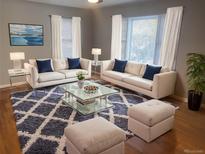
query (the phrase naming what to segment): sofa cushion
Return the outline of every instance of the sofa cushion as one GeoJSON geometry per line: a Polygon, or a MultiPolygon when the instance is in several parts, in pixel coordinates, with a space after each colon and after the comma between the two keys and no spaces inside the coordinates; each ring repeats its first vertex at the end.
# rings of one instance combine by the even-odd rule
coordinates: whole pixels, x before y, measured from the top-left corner
{"type": "Polygon", "coordinates": [[[54,69],[55,71],[59,70],[63,70],[68,69],[69,65],[68,67],[68,63],[67,59],[53,59],[53,63],[54,69]]]}
{"type": "Polygon", "coordinates": [[[69,69],[81,69],[80,60],[80,58],[68,58],[68,63],[69,69]]]}
{"type": "Polygon", "coordinates": [[[146,68],[146,64],[141,64],[141,67],[139,76],[143,77],[142,76],[144,75],[146,68]]]}
{"type": "Polygon", "coordinates": [[[102,73],[104,74],[102,75],[104,75],[111,78],[118,80],[122,80],[122,79],[127,77],[134,76],[132,74],[124,73],[113,71],[106,71],[102,73]]]}
{"type": "Polygon", "coordinates": [[[82,71],[83,73],[83,74],[87,75],[88,73],[88,71],[83,69],[71,69],[67,70],[58,70],[58,72],[63,73],[66,77],[67,78],[72,78],[76,77],[78,72],[82,71]]]}
{"type": "Polygon", "coordinates": [[[113,71],[122,72],[126,71],[125,70],[125,66],[126,68],[127,61],[124,61],[116,59],[115,60],[113,71]]]}
{"type": "Polygon", "coordinates": [[[151,80],[153,80],[155,74],[161,73],[160,72],[160,71],[162,67],[161,66],[157,66],[147,65],[146,68],[145,72],[143,76],[143,78],[151,80]]]}
{"type": "Polygon", "coordinates": [[[126,136],[123,130],[101,117],[97,118],[96,118],[81,122],[73,125],[69,125],[65,130],[65,135],[68,140],[75,146],[80,153],[85,154],[98,154],[126,140],[126,136]]]}
{"type": "Polygon", "coordinates": [[[133,74],[139,76],[140,75],[140,71],[142,66],[143,65],[132,61],[128,61],[126,67],[125,68],[125,72],[128,73],[133,74]]]}
{"type": "Polygon", "coordinates": [[[53,70],[51,66],[51,60],[49,59],[47,60],[36,60],[38,71],[38,73],[53,72],[53,70]]]}
{"type": "Polygon", "coordinates": [[[41,82],[45,82],[49,81],[58,80],[65,79],[65,75],[61,73],[57,72],[48,72],[44,73],[39,73],[39,77],[38,81],[41,82]]]}
{"type": "Polygon", "coordinates": [[[135,105],[131,107],[129,107],[128,111],[128,115],[132,118],[143,123],[148,126],[152,126],[168,118],[169,117],[173,116],[175,113],[175,107],[167,103],[165,103],[161,101],[153,99],[146,102],[135,105]]]}
{"type": "Polygon", "coordinates": [[[133,77],[129,77],[123,78],[123,81],[132,85],[142,88],[149,90],[152,90],[153,82],[154,81],[146,79],[136,76],[131,76],[133,77]]]}

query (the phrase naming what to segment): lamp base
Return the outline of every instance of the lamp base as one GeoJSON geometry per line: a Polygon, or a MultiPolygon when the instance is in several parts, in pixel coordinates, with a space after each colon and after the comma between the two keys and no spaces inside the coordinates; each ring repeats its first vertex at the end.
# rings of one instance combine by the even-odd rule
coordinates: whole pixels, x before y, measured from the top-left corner
{"type": "Polygon", "coordinates": [[[94,55],[94,63],[97,64],[98,62],[98,55],[94,55]]]}
{"type": "Polygon", "coordinates": [[[22,69],[21,60],[14,60],[13,63],[13,68],[16,70],[21,70],[22,69]]]}

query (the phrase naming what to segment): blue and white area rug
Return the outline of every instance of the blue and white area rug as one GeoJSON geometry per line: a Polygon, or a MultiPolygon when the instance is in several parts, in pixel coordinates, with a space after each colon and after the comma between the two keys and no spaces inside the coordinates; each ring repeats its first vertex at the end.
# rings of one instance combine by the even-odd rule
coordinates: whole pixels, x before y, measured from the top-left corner
{"type": "Polygon", "coordinates": [[[93,114],[86,116],[81,115],[67,106],[61,101],[64,91],[57,86],[41,89],[35,91],[31,91],[19,92],[12,94],[11,98],[12,100],[14,113],[16,118],[16,123],[22,152],[28,154],[62,154],[66,153],[65,147],[65,143],[64,128],[70,125],[96,117],[101,116],[113,123],[124,130],[129,138],[130,136],[134,135],[128,131],[128,121],[127,110],[129,106],[147,101],[150,98],[145,98],[144,96],[122,89],[115,87],[111,87],[117,89],[119,93],[108,96],[108,99],[113,102],[114,107],[110,109],[104,111],[97,114],[93,114]]]}

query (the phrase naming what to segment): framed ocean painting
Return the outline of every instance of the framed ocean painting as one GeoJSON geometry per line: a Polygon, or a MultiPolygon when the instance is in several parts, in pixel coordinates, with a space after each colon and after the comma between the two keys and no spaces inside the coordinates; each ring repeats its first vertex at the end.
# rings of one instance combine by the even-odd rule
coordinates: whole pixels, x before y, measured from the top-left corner
{"type": "Polygon", "coordinates": [[[9,29],[10,45],[13,46],[43,46],[44,42],[44,34],[43,25],[25,24],[23,24],[9,23],[9,29]]]}

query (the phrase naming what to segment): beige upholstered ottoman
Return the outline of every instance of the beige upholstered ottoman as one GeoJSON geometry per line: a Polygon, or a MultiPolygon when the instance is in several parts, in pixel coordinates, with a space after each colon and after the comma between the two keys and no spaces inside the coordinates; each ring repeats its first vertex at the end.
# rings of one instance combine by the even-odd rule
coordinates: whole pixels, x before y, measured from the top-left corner
{"type": "Polygon", "coordinates": [[[71,154],[123,154],[124,152],[124,142],[126,138],[125,132],[113,124],[109,122],[103,118],[95,118],[90,120],[89,120],[72,125],[65,128],[66,144],[66,148],[68,153],[71,154]]]}
{"type": "Polygon", "coordinates": [[[128,109],[128,117],[129,115],[128,122],[128,129],[134,133],[136,135],[148,142],[152,141],[153,140],[168,131],[173,128],[174,117],[175,111],[175,107],[171,105],[158,100],[153,99],[143,103],[139,104],[133,106],[128,109]]]}

